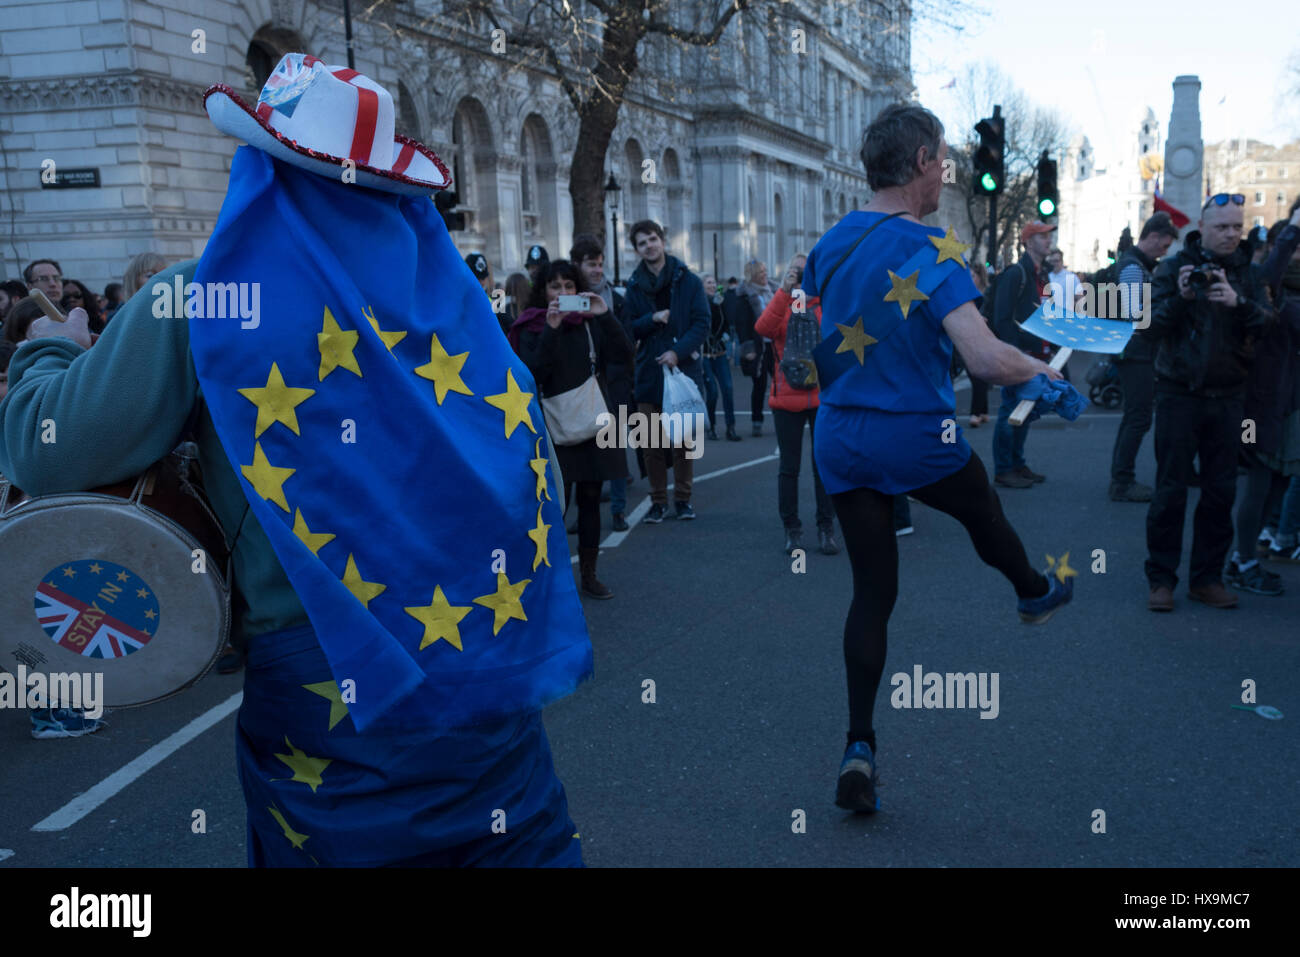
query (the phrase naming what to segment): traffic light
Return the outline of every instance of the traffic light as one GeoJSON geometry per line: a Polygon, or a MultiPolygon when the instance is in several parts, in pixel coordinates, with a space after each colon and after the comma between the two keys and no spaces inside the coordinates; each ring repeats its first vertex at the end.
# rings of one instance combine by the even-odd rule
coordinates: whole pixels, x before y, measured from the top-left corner
{"type": "Polygon", "coordinates": [[[1048,152],[1044,150],[1038,164],[1038,203],[1037,207],[1040,217],[1045,220],[1057,213],[1059,204],[1059,194],[1057,184],[1057,162],[1048,158],[1048,152]]]}
{"type": "Polygon", "coordinates": [[[1116,254],[1114,250],[1107,250],[1107,261],[1108,265],[1113,265],[1116,261],[1116,254]]]}
{"type": "Polygon", "coordinates": [[[466,227],[465,213],[461,212],[453,212],[459,201],[458,195],[455,191],[444,190],[436,193],[435,198],[435,205],[449,232],[464,231],[466,227]]]}
{"type": "Polygon", "coordinates": [[[974,129],[981,139],[974,156],[974,171],[975,191],[977,195],[1000,194],[1004,186],[1005,122],[1000,112],[1000,106],[995,106],[993,116],[981,120],[974,129]]]}

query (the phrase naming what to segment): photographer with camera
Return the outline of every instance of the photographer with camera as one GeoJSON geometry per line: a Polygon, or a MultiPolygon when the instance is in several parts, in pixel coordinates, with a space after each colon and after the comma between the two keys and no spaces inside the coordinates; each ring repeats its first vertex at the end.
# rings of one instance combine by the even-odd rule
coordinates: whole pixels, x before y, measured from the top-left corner
{"type": "Polygon", "coordinates": [[[1158,344],[1154,366],[1156,385],[1154,446],[1157,462],[1157,485],[1147,515],[1149,609],[1171,612],[1180,559],[1188,487],[1194,458],[1199,455],[1201,496],[1194,517],[1189,597],[1217,608],[1235,607],[1238,598],[1222,584],[1224,565],[1233,537],[1232,509],[1236,491],[1238,451],[1242,433],[1244,389],[1254,357],[1254,346],[1276,317],[1262,272],[1251,264],[1251,249],[1242,239],[1244,195],[1219,194],[1206,200],[1197,231],[1190,232],[1181,251],[1159,263],[1153,279],[1150,339],[1158,344]]]}

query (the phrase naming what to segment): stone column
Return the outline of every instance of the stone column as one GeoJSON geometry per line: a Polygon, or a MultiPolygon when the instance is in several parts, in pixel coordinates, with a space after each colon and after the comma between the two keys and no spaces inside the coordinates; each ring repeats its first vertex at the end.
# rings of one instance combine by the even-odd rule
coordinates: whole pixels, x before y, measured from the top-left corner
{"type": "MultiPolygon", "coordinates": [[[[1183,235],[1196,228],[1203,197],[1202,167],[1203,149],[1199,108],[1199,94],[1201,83],[1196,75],[1177,76],[1173,83],[1174,94],[1165,152],[1165,168],[1162,184],[1163,197],[1190,218],[1190,223],[1181,231],[1183,235]]],[[[1180,240],[1169,252],[1174,252],[1182,246],[1180,240]]]]}

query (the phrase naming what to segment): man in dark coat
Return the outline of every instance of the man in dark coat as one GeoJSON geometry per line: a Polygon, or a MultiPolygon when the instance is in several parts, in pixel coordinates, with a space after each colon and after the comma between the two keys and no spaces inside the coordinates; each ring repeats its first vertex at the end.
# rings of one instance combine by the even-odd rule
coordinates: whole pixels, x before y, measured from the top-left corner
{"type": "MultiPolygon", "coordinates": [[[[629,238],[641,261],[628,281],[624,311],[638,345],[634,392],[639,412],[652,422],[651,414],[662,412],[664,368],[677,368],[691,378],[703,396],[701,350],[710,327],[710,312],[702,281],[678,259],[665,253],[663,227],[647,219],[630,226],[629,238]]],[[[667,473],[665,457],[658,449],[648,449],[645,456],[651,487],[652,506],[643,521],[648,524],[662,523],[667,505],[667,473]]],[[[671,449],[674,471],[676,518],[686,520],[696,518],[690,502],[694,466],[684,447],[671,449]]]]}
{"type": "Polygon", "coordinates": [[[1219,194],[1205,201],[1198,230],[1188,234],[1180,252],[1161,261],[1153,275],[1150,339],[1158,343],[1154,366],[1156,379],[1155,438],[1157,485],[1147,516],[1149,607],[1152,611],[1171,612],[1182,546],[1187,495],[1194,457],[1199,456],[1201,493],[1194,518],[1189,597],[1216,608],[1234,608],[1238,599],[1223,586],[1222,575],[1233,536],[1232,509],[1236,492],[1238,456],[1243,432],[1243,398],[1258,342],[1276,319],[1267,284],[1242,240],[1244,196],[1219,194]]]}

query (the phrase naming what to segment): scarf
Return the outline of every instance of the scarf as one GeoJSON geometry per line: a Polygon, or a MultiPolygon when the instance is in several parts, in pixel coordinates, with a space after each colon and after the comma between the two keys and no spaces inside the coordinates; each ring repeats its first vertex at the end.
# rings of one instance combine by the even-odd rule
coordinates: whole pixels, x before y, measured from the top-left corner
{"type": "MultiPolygon", "coordinates": [[[[513,349],[518,353],[520,335],[524,332],[540,333],[545,325],[548,308],[544,307],[533,307],[524,310],[515,321],[508,332],[507,337],[513,349]]],[[[562,323],[573,325],[578,325],[590,317],[587,313],[571,312],[561,314],[562,323]]]]}

